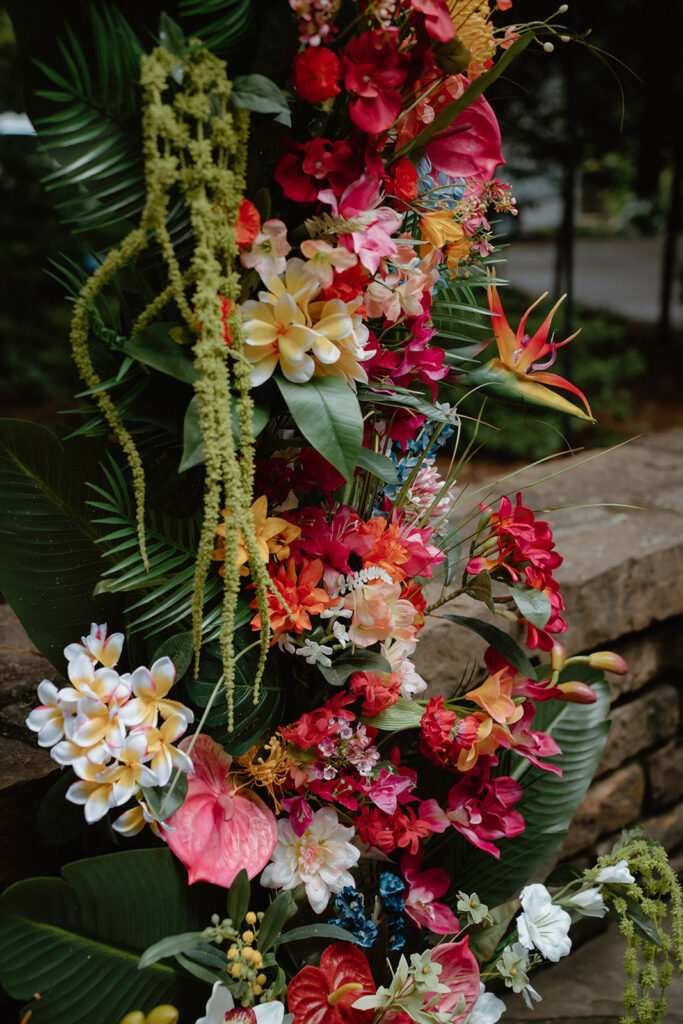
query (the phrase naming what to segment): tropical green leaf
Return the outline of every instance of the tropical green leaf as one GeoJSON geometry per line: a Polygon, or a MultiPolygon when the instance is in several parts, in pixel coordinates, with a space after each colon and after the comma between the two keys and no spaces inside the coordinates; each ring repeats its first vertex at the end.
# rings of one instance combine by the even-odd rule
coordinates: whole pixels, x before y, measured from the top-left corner
{"type": "MultiPolygon", "coordinates": [[[[183,425],[183,453],[177,472],[181,473],[205,461],[200,424],[200,415],[199,397],[195,394],[190,401],[185,413],[183,425]]],[[[269,422],[270,414],[268,408],[254,403],[252,420],[254,437],[258,436],[269,422]]],[[[239,444],[240,432],[236,404],[231,398],[232,405],[231,414],[231,422],[236,444],[239,444]]]]}
{"type": "Polygon", "coordinates": [[[198,23],[193,21],[194,34],[200,34],[202,40],[207,47],[220,55],[234,53],[255,28],[255,6],[251,0],[180,0],[179,9],[182,17],[202,20],[198,23]],[[216,19],[207,23],[203,20],[214,15],[216,19]]]}
{"type": "Polygon", "coordinates": [[[194,365],[191,354],[187,347],[181,345],[173,339],[169,332],[176,327],[177,323],[156,323],[141,333],[126,340],[122,347],[124,352],[144,364],[164,374],[191,385],[198,379],[199,374],[194,365]]]}
{"type": "Polygon", "coordinates": [[[47,792],[40,803],[37,818],[37,824],[41,839],[48,845],[59,845],[72,841],[82,834],[85,824],[82,807],[66,801],[65,797],[67,789],[77,780],[73,770],[68,769],[60,775],[47,792]]]}
{"type": "Polygon", "coordinates": [[[320,938],[357,943],[357,938],[352,932],[338,926],[324,923],[316,923],[293,929],[278,936],[273,943],[274,946],[285,944],[289,942],[316,939],[320,938]]]}
{"type": "Polygon", "coordinates": [[[501,855],[499,860],[486,853],[469,848],[465,855],[460,847],[459,863],[451,865],[457,875],[459,888],[468,892],[476,890],[486,904],[496,905],[511,897],[548,859],[563,840],[575,812],[595,773],[609,729],[606,719],[610,707],[609,687],[602,674],[585,666],[570,665],[572,679],[581,676],[596,692],[598,699],[593,705],[580,705],[552,700],[539,705],[533,723],[533,729],[551,734],[563,752],[551,760],[562,768],[562,777],[537,768],[524,759],[512,774],[524,787],[523,797],[515,806],[525,819],[526,831],[513,838],[496,840],[501,855]]]}
{"type": "Polygon", "coordinates": [[[391,732],[401,731],[419,727],[424,710],[424,705],[417,701],[400,696],[395,704],[383,711],[377,716],[363,718],[364,722],[372,727],[391,732]]]}
{"type": "Polygon", "coordinates": [[[350,676],[358,672],[390,673],[392,669],[390,663],[379,653],[371,651],[357,651],[353,653],[349,652],[340,655],[332,661],[332,665],[328,667],[318,665],[319,670],[329,684],[335,686],[342,686],[350,676]]]}
{"type": "MultiPolygon", "coordinates": [[[[659,949],[663,949],[661,935],[656,922],[643,911],[639,903],[631,897],[619,892],[619,898],[625,900],[627,917],[633,922],[635,932],[648,943],[652,943],[659,949]]],[[[616,921],[620,921],[620,915],[609,898],[607,904],[608,914],[616,921]]]]}
{"type": "Polygon", "coordinates": [[[296,908],[290,891],[285,890],[276,897],[269,905],[260,924],[257,945],[260,952],[265,953],[274,945],[281,933],[284,925],[291,914],[296,908]]]}
{"type": "Polygon", "coordinates": [[[261,74],[250,74],[239,76],[234,79],[231,100],[239,108],[266,114],[270,113],[274,114],[289,113],[289,107],[283,93],[272,80],[261,74]]]}
{"type": "Polygon", "coordinates": [[[94,621],[116,621],[118,614],[119,599],[105,598],[93,599],[92,590],[105,565],[98,545],[100,529],[94,524],[86,503],[86,480],[100,480],[96,445],[82,440],[61,443],[49,430],[36,424],[18,420],[0,420],[0,573],[0,587],[36,647],[60,671],[64,669],[63,649],[94,621]]]}
{"type": "Polygon", "coordinates": [[[526,653],[513,638],[499,628],[485,621],[471,617],[447,614],[443,618],[471,630],[480,636],[522,674],[528,678],[535,678],[535,670],[526,653]]]}
{"type": "Polygon", "coordinates": [[[549,621],[552,610],[552,606],[548,597],[541,590],[518,583],[507,583],[510,593],[522,617],[541,630],[549,621]]]}
{"type": "Polygon", "coordinates": [[[188,631],[174,635],[165,640],[155,652],[152,660],[155,661],[162,657],[169,657],[174,664],[176,671],[176,682],[184,676],[192,662],[194,651],[194,637],[192,631],[188,631]]]}
{"type": "Polygon", "coordinates": [[[351,479],[357,464],[363,436],[363,419],[356,393],[339,377],[314,377],[304,384],[295,384],[281,377],[276,378],[277,385],[298,428],[316,450],[334,466],[347,480],[351,479]]]}
{"type": "Polygon", "coordinates": [[[361,447],[357,459],[357,465],[386,483],[393,485],[399,484],[399,479],[397,470],[394,464],[390,458],[384,454],[361,447]]]}
{"type": "Polygon", "coordinates": [[[12,999],[30,1000],[31,1024],[81,1024],[89,1020],[104,1024],[117,1024],[125,1014],[135,1009],[147,1014],[156,1005],[167,1002],[176,1006],[184,1019],[195,1020],[205,1005],[206,987],[195,983],[173,965],[157,964],[139,971],[138,959],[143,950],[169,935],[203,928],[215,910],[215,889],[202,884],[188,889],[186,873],[167,849],[158,848],[117,853],[71,863],[62,869],[62,878],[36,878],[13,885],[0,899],[0,980],[12,999]],[[40,1000],[31,998],[40,992],[40,1000]]]}
{"type": "Polygon", "coordinates": [[[137,968],[141,970],[163,959],[191,949],[195,949],[206,942],[203,931],[192,931],[166,937],[150,946],[142,953],[137,968]]]}
{"type": "Polygon", "coordinates": [[[187,775],[183,772],[174,772],[169,782],[165,786],[143,787],[143,792],[145,800],[155,817],[161,821],[165,820],[181,807],[185,800],[188,790],[188,782],[187,775]]]}
{"type": "Polygon", "coordinates": [[[229,889],[227,897],[227,913],[236,928],[239,929],[248,910],[251,892],[251,887],[248,874],[245,869],[241,869],[235,877],[229,889]]]}
{"type": "Polygon", "coordinates": [[[468,931],[470,938],[469,947],[481,965],[492,957],[498,945],[508,930],[511,921],[520,908],[520,899],[514,899],[489,911],[489,920],[484,920],[480,924],[471,926],[468,931]]]}

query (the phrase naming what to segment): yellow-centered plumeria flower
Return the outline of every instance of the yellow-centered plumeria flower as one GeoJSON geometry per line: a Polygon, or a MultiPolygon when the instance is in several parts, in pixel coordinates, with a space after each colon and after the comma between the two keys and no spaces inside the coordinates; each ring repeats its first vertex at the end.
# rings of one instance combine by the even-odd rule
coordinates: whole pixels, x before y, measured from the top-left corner
{"type": "Polygon", "coordinates": [[[169,782],[173,768],[187,772],[193,770],[193,765],[189,756],[183,751],[171,745],[183,735],[188,725],[182,715],[175,715],[165,720],[159,728],[153,728],[145,731],[148,754],[152,755],[148,767],[155,775],[157,779],[157,785],[164,786],[169,782]]]}
{"type": "Polygon", "coordinates": [[[320,283],[300,258],[288,260],[284,276],[265,278],[267,291],[260,292],[258,300],[249,300],[241,306],[245,333],[245,356],[253,364],[252,382],[255,387],[269,378],[278,365],[287,379],[302,384],[315,375],[339,375],[353,387],[357,381],[367,382],[367,375],[359,364],[371,354],[364,352],[369,333],[357,311],[362,301],[360,297],[348,304],[339,299],[312,302],[321,290],[320,283]]]}
{"type": "Polygon", "coordinates": [[[175,681],[175,666],[169,657],[162,657],[154,662],[150,669],[142,666],[135,670],[130,677],[133,696],[119,712],[119,720],[128,727],[154,728],[160,715],[164,720],[177,715],[184,719],[186,728],[194,719],[194,712],[180,702],[169,699],[167,695],[175,681]]]}

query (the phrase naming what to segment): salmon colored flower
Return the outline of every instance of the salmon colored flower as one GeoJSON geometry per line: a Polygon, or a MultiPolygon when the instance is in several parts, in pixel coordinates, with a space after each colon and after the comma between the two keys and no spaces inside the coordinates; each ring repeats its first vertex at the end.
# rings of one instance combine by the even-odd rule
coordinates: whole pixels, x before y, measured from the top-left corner
{"type": "Polygon", "coordinates": [[[351,641],[362,647],[368,647],[378,642],[382,643],[390,638],[412,642],[417,634],[416,622],[419,614],[411,601],[402,599],[400,584],[380,578],[357,586],[344,600],[344,607],[353,611],[349,634],[351,641]]]}
{"type": "Polygon", "coordinates": [[[235,239],[239,248],[246,248],[252,245],[258,234],[261,228],[261,220],[259,212],[252,202],[248,198],[243,198],[235,225],[235,239]]]}
{"type": "Polygon", "coordinates": [[[249,790],[240,789],[238,781],[230,772],[232,759],[221,746],[205,734],[196,737],[192,751],[193,771],[188,773],[188,794],[182,806],[166,820],[168,829],[164,837],[173,852],[187,868],[190,883],[203,880],[228,888],[240,870],[245,869],[250,879],[260,872],[269,859],[277,841],[277,822],[273,813],[258,796],[249,790]]]}
{"type": "Polygon", "coordinates": [[[502,724],[511,724],[520,719],[523,713],[522,706],[514,702],[511,697],[512,687],[512,680],[506,673],[505,668],[490,677],[482,685],[464,695],[466,699],[477,704],[495,721],[502,724]]]}
{"type": "Polygon", "coordinates": [[[563,377],[545,371],[554,363],[557,349],[569,343],[579,332],[559,342],[555,342],[553,336],[548,339],[552,318],[565,296],[558,301],[532,337],[525,332],[528,315],[548,293],[541,295],[522,316],[515,334],[507,321],[495,285],[491,283],[487,289],[488,304],[493,317],[493,328],[499,356],[492,359],[487,365],[506,385],[524,397],[559,411],[563,411],[584,419],[593,420],[589,404],[582,391],[563,377]],[[551,390],[546,385],[562,388],[578,396],[584,404],[586,411],[551,390]],[[548,356],[546,363],[538,362],[548,356]]]}

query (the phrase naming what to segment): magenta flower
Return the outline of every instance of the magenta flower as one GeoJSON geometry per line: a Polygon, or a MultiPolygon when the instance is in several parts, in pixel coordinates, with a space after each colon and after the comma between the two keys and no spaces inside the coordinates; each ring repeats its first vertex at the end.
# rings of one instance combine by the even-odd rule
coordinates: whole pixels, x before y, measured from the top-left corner
{"type": "Polygon", "coordinates": [[[366,31],[347,45],[343,58],[345,87],[354,97],[351,101],[349,109],[351,120],[363,131],[373,135],[388,129],[397,118],[401,107],[400,88],[408,76],[408,60],[398,52],[399,28],[393,27],[385,30],[366,31]]]}
{"type": "Polygon", "coordinates": [[[228,888],[240,870],[245,869],[250,879],[257,875],[269,860],[277,841],[277,822],[274,814],[257,795],[248,790],[240,789],[230,770],[232,759],[221,746],[205,735],[199,735],[191,752],[195,771],[188,773],[188,793],[184,803],[166,822],[168,829],[164,836],[171,850],[186,866],[190,883],[203,880],[228,888]]]}
{"type": "Polygon", "coordinates": [[[405,853],[401,860],[401,871],[409,887],[405,899],[404,911],[419,928],[425,927],[434,933],[442,935],[457,932],[459,928],[458,922],[453,912],[446,904],[435,902],[436,898],[445,894],[450,886],[451,878],[445,870],[434,868],[423,872],[419,871],[422,854],[413,855],[405,853]]]}

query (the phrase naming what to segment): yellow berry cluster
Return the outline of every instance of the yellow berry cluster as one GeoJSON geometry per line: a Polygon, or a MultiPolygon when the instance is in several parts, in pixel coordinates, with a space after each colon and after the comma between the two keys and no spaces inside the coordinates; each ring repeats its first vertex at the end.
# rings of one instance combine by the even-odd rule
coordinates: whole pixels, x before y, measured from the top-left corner
{"type": "Polygon", "coordinates": [[[244,921],[247,927],[239,933],[230,918],[221,920],[217,914],[212,915],[212,925],[203,931],[204,937],[210,941],[221,944],[224,939],[231,943],[226,953],[228,964],[228,972],[234,981],[243,983],[245,996],[249,1002],[262,995],[267,981],[266,975],[262,973],[263,959],[261,952],[255,947],[258,937],[258,928],[264,916],[263,912],[247,911],[244,921]]]}
{"type": "Polygon", "coordinates": [[[120,1024],[176,1024],[179,1018],[178,1010],[170,1004],[157,1005],[146,1017],[141,1011],[134,1011],[125,1015],[120,1022],[120,1024]]]}

